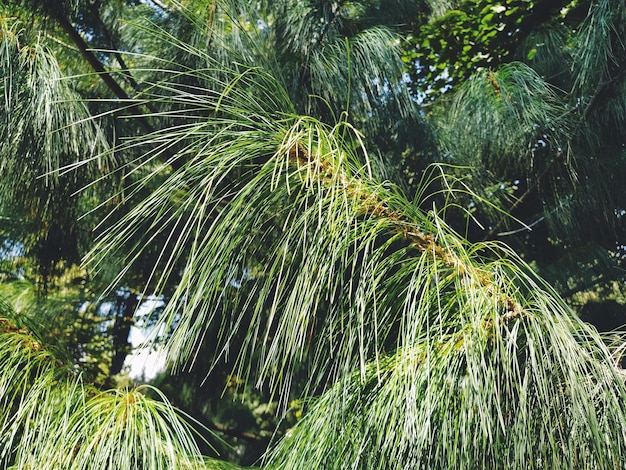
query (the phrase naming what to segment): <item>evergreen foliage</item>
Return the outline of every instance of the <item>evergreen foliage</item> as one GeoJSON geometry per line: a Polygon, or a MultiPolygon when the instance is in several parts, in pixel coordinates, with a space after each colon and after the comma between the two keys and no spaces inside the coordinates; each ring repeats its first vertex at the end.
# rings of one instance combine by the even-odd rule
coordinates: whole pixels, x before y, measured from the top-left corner
{"type": "MultiPolygon", "coordinates": [[[[605,341],[511,248],[493,234],[529,229],[527,214],[541,215],[565,244],[594,231],[574,221],[574,214],[591,214],[611,231],[591,238],[594,245],[619,244],[624,202],[606,185],[596,183],[606,165],[620,171],[624,154],[624,4],[614,0],[568,3],[571,13],[540,8],[542,2],[460,2],[447,14],[451,2],[286,0],[268,1],[213,1],[75,2],[55,10],[46,2],[10,2],[2,8],[1,83],[6,104],[0,127],[0,215],[18,221],[0,233],[10,240],[34,233],[34,245],[52,240],[50,225],[58,222],[60,245],[29,253],[46,276],[74,261],[79,251],[96,286],[130,286],[166,299],[151,340],[167,351],[171,373],[185,371],[194,385],[200,377],[237,396],[249,398],[251,389],[273,403],[279,416],[290,416],[289,429],[279,426],[259,464],[266,468],[620,468],[626,466],[625,398],[619,331],[605,341]],[[460,68],[445,59],[448,49],[437,50],[437,68],[453,77],[452,89],[426,103],[411,92],[402,60],[402,39],[412,25],[400,21],[408,11],[432,40],[440,26],[462,17],[460,35],[477,20],[483,26],[481,47],[498,57],[489,71],[467,49],[460,68]],[[17,17],[34,14],[50,27],[49,38],[32,38],[8,12],[17,17]],[[523,179],[526,193],[489,194],[491,184],[523,179]],[[519,34],[496,46],[500,25],[519,25],[519,34]],[[69,236],[99,217],[84,245],[69,236]],[[555,29],[532,28],[527,19],[539,14],[555,29]],[[98,73],[83,75],[76,53],[98,73]]],[[[230,464],[214,460],[213,435],[203,442],[205,413],[195,418],[175,409],[163,392],[149,385],[102,390],[42,333],[42,318],[17,314],[7,303],[0,305],[0,468],[85,469],[230,468],[230,464]]],[[[521,254],[539,259],[528,243],[521,254]]],[[[434,91],[439,78],[426,75],[434,91]]],[[[211,402],[198,391],[192,398],[211,402]]]]}

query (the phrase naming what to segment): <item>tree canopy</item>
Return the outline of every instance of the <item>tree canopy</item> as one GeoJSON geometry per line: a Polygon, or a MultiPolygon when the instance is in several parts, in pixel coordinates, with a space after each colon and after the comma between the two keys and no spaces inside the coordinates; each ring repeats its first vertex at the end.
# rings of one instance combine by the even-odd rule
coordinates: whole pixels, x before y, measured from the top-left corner
{"type": "Polygon", "coordinates": [[[621,309],[623,275],[626,88],[626,6],[621,1],[344,1],[312,0],[30,1],[6,0],[0,4],[0,83],[5,101],[0,124],[0,293],[11,301],[0,304],[0,468],[32,468],[230,468],[236,464],[278,468],[621,468],[626,462],[623,338],[619,330],[600,335],[602,315],[589,316],[596,301],[621,309]],[[149,296],[164,304],[147,317],[153,328],[148,345],[166,352],[169,368],[154,384],[134,384],[120,377],[133,318],[149,296]]]}

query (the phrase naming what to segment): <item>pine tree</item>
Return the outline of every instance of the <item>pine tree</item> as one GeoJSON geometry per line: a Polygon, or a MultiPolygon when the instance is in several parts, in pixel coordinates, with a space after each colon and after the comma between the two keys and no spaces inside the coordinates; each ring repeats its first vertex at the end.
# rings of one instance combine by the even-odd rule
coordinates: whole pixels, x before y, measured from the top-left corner
{"type": "MultiPolygon", "coordinates": [[[[528,64],[509,63],[491,71],[477,71],[434,104],[435,114],[425,117],[403,74],[400,27],[394,14],[426,15],[429,10],[420,2],[342,2],[295,0],[250,3],[227,1],[153,3],[120,9],[128,20],[114,35],[120,61],[109,55],[101,74],[121,86],[103,109],[95,101],[64,97],[66,80],[42,74],[39,79],[53,91],[46,97],[11,73],[38,76],[22,64],[51,56],[47,50],[24,45],[19,25],[4,17],[2,80],[6,103],[29,104],[22,96],[35,96],[58,111],[79,109],[86,115],[67,113],[44,128],[7,106],[1,133],[20,146],[2,145],[2,193],[40,209],[40,200],[14,191],[15,175],[25,175],[28,184],[44,184],[37,174],[60,178],[67,168],[76,179],[100,180],[113,168],[125,177],[103,185],[96,204],[110,209],[94,232],[98,236],[83,262],[115,286],[134,281],[169,299],[157,325],[174,371],[193,366],[205,373],[226,364],[244,388],[262,388],[279,402],[281,413],[297,398],[304,417],[269,448],[260,465],[271,468],[619,468],[625,465],[624,402],[626,395],[619,358],[514,251],[498,241],[469,239],[452,226],[464,200],[505,212],[446,163],[425,164],[439,151],[475,158],[486,168],[496,167],[498,157],[517,155],[516,168],[524,168],[537,132],[532,124],[554,122],[554,142],[578,142],[581,130],[598,123],[585,111],[569,111],[553,86],[528,64]],[[421,164],[408,168],[394,153],[394,138],[421,164]],[[37,166],[20,159],[29,143],[37,166]],[[123,140],[113,140],[109,125],[125,131],[123,140]],[[24,132],[45,137],[43,144],[22,137],[24,132]],[[90,118],[98,108],[105,124],[90,118]],[[117,262],[123,266],[114,276],[108,275],[117,262]],[[418,185],[402,178],[416,173],[418,185]]],[[[46,344],[36,327],[4,304],[0,305],[0,421],[1,465],[12,468],[222,468],[223,463],[202,457],[193,435],[194,419],[174,409],[162,393],[151,387],[103,391],[87,383],[69,360],[46,344]]],[[[582,65],[573,86],[589,110],[598,98],[592,91],[609,76],[623,101],[624,77],[610,67],[623,61],[623,45],[611,35],[624,29],[624,6],[604,0],[590,9],[573,40],[582,65]],[[575,44],[594,44],[593,56],[575,44]]],[[[66,31],[74,10],[45,9],[36,10],[66,31]]],[[[612,116],[623,121],[623,107],[611,101],[612,116]]],[[[29,115],[38,115],[45,107],[31,105],[29,115]]],[[[566,159],[562,167],[573,172],[577,167],[566,159]]]]}

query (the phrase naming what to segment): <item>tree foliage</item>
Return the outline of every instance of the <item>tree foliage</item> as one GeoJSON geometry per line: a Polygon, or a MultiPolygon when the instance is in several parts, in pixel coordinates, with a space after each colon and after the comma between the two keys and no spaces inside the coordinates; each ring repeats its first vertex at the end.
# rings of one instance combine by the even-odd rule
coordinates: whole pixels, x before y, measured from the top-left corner
{"type": "MultiPolygon", "coordinates": [[[[15,18],[3,17],[1,27],[2,47],[0,51],[3,68],[4,120],[0,133],[0,170],[3,175],[3,183],[0,188],[2,203],[10,218],[20,222],[15,225],[31,234],[30,239],[22,239],[28,251],[38,259],[44,287],[61,260],[79,262],[79,247],[84,240],[86,228],[78,222],[81,211],[80,199],[71,197],[84,187],[85,183],[108,169],[107,159],[97,157],[106,146],[102,132],[95,126],[85,105],[68,80],[64,78],[59,64],[53,54],[41,44],[28,41],[29,35],[25,30],[25,25],[15,18]],[[77,169],[68,171],[75,164],[77,169]]],[[[11,224],[5,236],[11,237],[11,224]]]]}
{"type": "MultiPolygon", "coordinates": [[[[560,16],[564,18],[578,7],[581,2],[575,1],[569,2],[565,1],[553,2],[521,0],[497,1],[488,0],[484,1],[469,0],[452,2],[446,7],[437,2],[431,2],[431,12],[423,15],[414,35],[409,36],[407,48],[404,60],[412,66],[410,72],[413,79],[413,86],[428,95],[440,92],[470,77],[478,68],[496,68],[514,54],[522,41],[536,29],[543,27],[545,23],[560,16]]],[[[526,57],[532,60],[537,51],[531,48],[526,57]]]]}
{"type": "MultiPolygon", "coordinates": [[[[584,274],[591,271],[592,264],[583,264],[583,259],[603,261],[604,282],[622,278],[619,272],[624,233],[620,184],[623,177],[624,141],[624,76],[623,72],[625,23],[623,4],[610,2],[571,2],[555,13],[551,2],[543,2],[528,10],[524,2],[502,3],[500,14],[515,11],[532,16],[541,11],[543,20],[538,24],[521,22],[513,33],[501,32],[509,38],[507,54],[487,63],[476,62],[471,56],[442,53],[436,57],[453,85],[452,92],[440,94],[436,86],[429,89],[439,98],[429,107],[435,122],[441,151],[449,160],[473,168],[473,189],[515,217],[507,218],[469,198],[463,202],[479,223],[468,225],[470,239],[503,238],[535,264],[566,296],[588,288],[593,279],[584,274]],[[581,264],[570,265],[571,258],[580,258],[581,264]]],[[[459,8],[470,21],[479,21],[481,16],[470,6],[460,3],[459,8]]],[[[426,53],[429,47],[418,47],[417,52],[426,53]]],[[[438,38],[436,30],[423,33],[438,38]]],[[[435,27],[445,16],[429,23],[435,27]]]]}
{"type": "Polygon", "coordinates": [[[128,390],[101,391],[85,383],[70,363],[66,363],[39,339],[33,325],[18,323],[25,320],[12,312],[10,307],[3,302],[0,323],[1,364],[3,372],[0,384],[2,407],[0,418],[0,438],[3,450],[0,457],[3,467],[52,469],[59,468],[199,468],[203,463],[192,435],[192,428],[186,418],[177,413],[161,394],[158,401],[146,396],[147,386],[128,390]]]}
{"type": "MultiPolygon", "coordinates": [[[[7,104],[0,133],[11,138],[0,149],[2,212],[17,220],[29,206],[42,221],[47,213],[65,231],[75,230],[79,208],[99,220],[83,262],[99,286],[138,288],[166,299],[152,340],[167,350],[171,370],[188,373],[184,390],[205,380],[238,397],[262,396],[281,417],[290,412],[289,430],[279,427],[259,465],[269,468],[618,468],[626,465],[625,394],[619,342],[605,342],[513,249],[494,239],[494,234],[531,228],[526,217],[539,213],[564,243],[575,243],[574,231],[587,230],[571,216],[596,204],[596,216],[615,231],[592,240],[605,246],[616,241],[622,201],[591,178],[602,175],[594,161],[615,165],[623,158],[624,80],[624,6],[615,1],[573,2],[557,13],[543,2],[462,2],[449,12],[447,3],[301,0],[247,2],[225,0],[188,2],[76,2],[55,10],[46,2],[12,2],[16,16],[33,13],[51,29],[47,39],[29,37],[4,11],[2,85],[7,104]],[[411,93],[411,85],[438,91],[444,70],[453,88],[426,101],[411,93]],[[419,61],[419,80],[403,77],[405,62],[419,61]],[[423,25],[418,41],[401,41],[415,23],[423,25]],[[499,197],[488,190],[517,181],[518,187],[499,197]],[[88,63],[97,76],[79,71],[88,63]],[[403,58],[401,46],[417,48],[403,58]],[[400,21],[408,11],[416,23],[400,21]]],[[[173,407],[163,393],[150,386],[102,390],[36,332],[39,326],[0,304],[0,418],[1,466],[13,468],[222,468],[229,466],[200,455],[207,446],[195,433],[202,425],[173,407]]],[[[10,236],[33,232],[36,240],[48,240],[50,233],[19,224],[10,236]]],[[[539,256],[523,241],[516,246],[531,260],[539,256]]],[[[212,411],[211,397],[190,393],[212,411]]],[[[74,260],[61,249],[53,263],[74,260]]],[[[63,237],[79,253],[85,247],[63,237]]]]}

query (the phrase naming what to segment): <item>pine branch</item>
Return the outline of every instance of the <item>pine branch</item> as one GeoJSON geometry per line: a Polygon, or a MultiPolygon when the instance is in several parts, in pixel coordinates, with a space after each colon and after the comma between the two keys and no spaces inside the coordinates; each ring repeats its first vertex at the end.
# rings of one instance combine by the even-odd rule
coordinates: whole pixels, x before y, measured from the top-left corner
{"type": "Polygon", "coordinates": [[[607,93],[611,85],[618,80],[624,77],[626,73],[626,68],[622,67],[615,75],[599,82],[595,92],[585,108],[576,127],[572,133],[573,137],[576,135],[590,114],[598,105],[603,94],[607,93]]]}
{"type": "MultiPolygon", "coordinates": [[[[602,102],[601,97],[607,93],[611,85],[623,77],[626,72],[625,69],[621,69],[618,73],[613,76],[601,81],[598,85],[593,95],[585,107],[571,133],[570,140],[574,140],[579,132],[586,123],[589,116],[602,102]]],[[[536,179],[533,185],[529,186],[525,192],[518,198],[515,201],[508,210],[509,214],[513,215],[516,210],[531,196],[542,187],[544,181],[554,167],[563,161],[560,151],[548,164],[536,179]]],[[[482,239],[484,241],[491,239],[498,233],[508,218],[502,217],[498,222],[482,239]]],[[[570,114],[575,112],[577,108],[573,107],[566,113],[570,114]]]]}
{"type": "MultiPolygon", "coordinates": [[[[345,2],[345,0],[333,4],[331,8],[331,14],[328,20],[324,25],[319,35],[316,39],[311,50],[311,54],[319,48],[321,47],[324,40],[326,36],[330,31],[331,28],[334,24],[338,17],[338,13],[341,8],[345,2]]],[[[303,83],[306,76],[308,72],[307,69],[307,65],[309,62],[308,58],[305,58],[300,70],[299,76],[298,83],[303,83]]]]}
{"type": "Polygon", "coordinates": [[[199,468],[202,458],[192,433],[191,419],[175,409],[161,392],[150,386],[141,386],[128,390],[99,391],[93,384],[85,383],[72,364],[63,364],[47,345],[41,342],[29,324],[0,299],[0,383],[0,462],[1,467],[52,469],[61,468],[199,468]],[[148,397],[155,394],[158,398],[148,397]]]}
{"type": "MultiPolygon", "coordinates": [[[[116,97],[125,102],[133,102],[126,92],[106,69],[91,50],[85,41],[63,13],[60,11],[53,10],[51,14],[55,20],[71,39],[78,48],[81,54],[106,85],[116,97]]],[[[129,109],[133,111],[143,128],[149,133],[153,133],[154,130],[147,120],[145,116],[135,103],[129,109]]]]}
{"type": "MultiPolygon", "coordinates": [[[[313,156],[300,143],[296,143],[289,150],[289,159],[300,171],[304,171],[307,178],[311,178],[325,185],[339,186],[350,200],[359,200],[363,216],[381,219],[391,224],[393,228],[389,235],[399,235],[408,242],[410,247],[421,253],[427,252],[443,262],[446,267],[455,269],[456,275],[462,278],[468,270],[463,260],[454,253],[438,244],[434,235],[426,233],[410,221],[408,217],[399,211],[391,209],[386,202],[368,191],[366,182],[349,177],[337,168],[333,168],[331,164],[313,156]]],[[[503,311],[500,317],[501,321],[508,321],[525,315],[524,309],[519,301],[508,295],[501,296],[496,294],[500,289],[488,273],[480,278],[481,286],[498,297],[498,302],[503,311]]]]}

